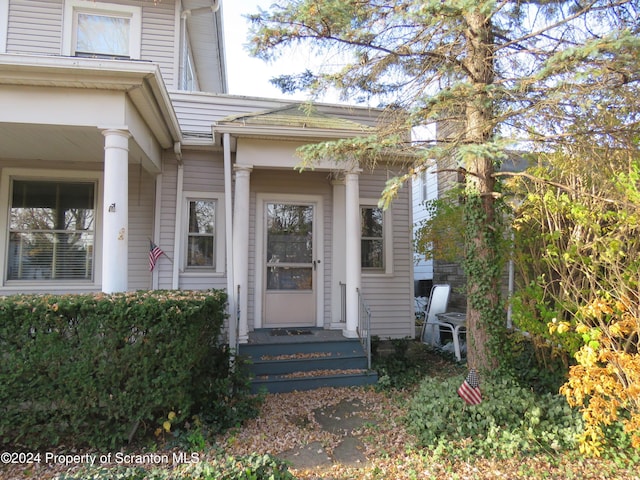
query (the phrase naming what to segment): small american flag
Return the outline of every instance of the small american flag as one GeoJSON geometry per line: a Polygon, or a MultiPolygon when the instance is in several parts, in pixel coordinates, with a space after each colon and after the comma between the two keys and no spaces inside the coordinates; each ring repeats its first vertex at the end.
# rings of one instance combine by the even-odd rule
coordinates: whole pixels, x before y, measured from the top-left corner
{"type": "Polygon", "coordinates": [[[164,253],[154,242],[150,240],[149,263],[149,267],[150,271],[153,271],[155,267],[157,261],[159,257],[163,255],[164,253]]]}
{"type": "Polygon", "coordinates": [[[462,384],[457,391],[458,395],[469,405],[476,405],[481,403],[482,399],[481,392],[479,386],[479,378],[475,370],[476,369],[471,369],[468,375],[465,380],[462,384]]]}

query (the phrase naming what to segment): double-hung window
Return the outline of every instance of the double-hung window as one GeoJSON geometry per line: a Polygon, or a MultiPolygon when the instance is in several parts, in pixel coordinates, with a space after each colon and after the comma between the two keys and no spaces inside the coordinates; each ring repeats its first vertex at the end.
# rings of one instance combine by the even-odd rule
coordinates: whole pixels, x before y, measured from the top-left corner
{"type": "Polygon", "coordinates": [[[63,49],[65,54],[76,56],[105,58],[130,59],[140,59],[141,18],[141,12],[139,7],[98,2],[91,0],[66,0],[65,7],[65,32],[63,40],[63,49]]]}
{"type": "Polygon", "coordinates": [[[39,281],[70,280],[93,280],[94,262],[96,183],[89,181],[54,181],[13,179],[11,183],[9,222],[9,238],[6,280],[39,281]]]}
{"type": "Polygon", "coordinates": [[[188,199],[188,225],[186,259],[186,270],[211,269],[216,269],[216,205],[217,203],[215,199],[188,199]]]}
{"type": "Polygon", "coordinates": [[[381,208],[369,206],[363,206],[361,209],[361,265],[363,270],[384,270],[385,266],[384,213],[381,208]]]}

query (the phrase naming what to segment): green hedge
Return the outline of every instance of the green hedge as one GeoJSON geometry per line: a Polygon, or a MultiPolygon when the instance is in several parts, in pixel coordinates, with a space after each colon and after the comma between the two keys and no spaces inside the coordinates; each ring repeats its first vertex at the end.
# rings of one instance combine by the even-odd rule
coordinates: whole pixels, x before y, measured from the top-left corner
{"type": "Polygon", "coordinates": [[[222,292],[153,291],[121,294],[51,295],[19,295],[0,298],[0,403],[4,412],[0,417],[0,441],[5,445],[34,448],[55,446],[64,442],[95,447],[116,447],[142,432],[155,430],[171,410],[185,419],[208,402],[204,396],[216,396],[210,386],[220,384],[216,379],[228,375],[224,346],[218,343],[225,315],[226,294],[222,292]]]}

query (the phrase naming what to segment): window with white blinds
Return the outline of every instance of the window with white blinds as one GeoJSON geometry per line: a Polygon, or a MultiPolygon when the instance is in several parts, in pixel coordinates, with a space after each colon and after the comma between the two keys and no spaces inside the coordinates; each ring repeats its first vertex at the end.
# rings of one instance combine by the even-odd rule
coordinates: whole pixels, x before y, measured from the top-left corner
{"type": "Polygon", "coordinates": [[[9,242],[7,280],[49,281],[58,280],[93,280],[95,228],[95,198],[96,186],[94,182],[78,182],[13,180],[11,186],[11,200],[9,230],[9,242]]]}

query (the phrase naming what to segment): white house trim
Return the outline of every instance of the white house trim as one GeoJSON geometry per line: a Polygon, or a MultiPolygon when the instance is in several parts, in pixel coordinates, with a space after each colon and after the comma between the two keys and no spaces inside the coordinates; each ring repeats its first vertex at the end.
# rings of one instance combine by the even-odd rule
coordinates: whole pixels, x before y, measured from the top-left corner
{"type": "Polygon", "coordinates": [[[130,19],[130,28],[129,57],[132,59],[140,59],[141,55],[142,15],[140,7],[99,2],[99,4],[93,0],[66,0],[64,12],[63,27],[62,55],[71,56],[75,55],[73,45],[75,37],[76,15],[79,12],[85,13],[108,14],[113,14],[130,19]]]}
{"type": "Polygon", "coordinates": [[[184,166],[182,162],[180,162],[177,167],[175,216],[174,237],[174,245],[173,256],[174,260],[172,266],[172,289],[179,289],[180,269],[180,262],[178,261],[182,248],[182,218],[183,210],[180,206],[183,197],[184,181],[184,166]]]}
{"type": "Polygon", "coordinates": [[[180,269],[183,277],[210,277],[213,275],[220,276],[224,274],[225,270],[225,225],[224,216],[225,209],[224,194],[221,192],[212,192],[184,191],[181,206],[183,210],[182,215],[182,225],[181,234],[183,238],[182,245],[181,254],[179,258],[180,264],[180,269]],[[187,269],[187,241],[189,216],[188,205],[191,200],[216,200],[214,223],[215,221],[214,245],[215,267],[201,271],[187,269]]]}
{"type": "Polygon", "coordinates": [[[226,261],[228,305],[229,322],[228,326],[229,332],[229,344],[232,349],[235,349],[237,345],[237,333],[238,327],[237,320],[237,294],[235,285],[233,263],[234,259],[233,236],[233,216],[232,193],[232,178],[231,155],[230,134],[224,134],[223,144],[224,184],[225,206],[225,224],[226,261]]]}
{"type": "Polygon", "coordinates": [[[9,5],[8,0],[0,0],[0,53],[6,53],[7,44],[8,24],[9,5]]]}
{"type": "MultiPolygon", "coordinates": [[[[393,271],[393,219],[391,209],[383,210],[383,226],[384,270],[370,270],[362,269],[362,276],[392,276],[394,272],[393,271]]],[[[373,198],[360,198],[360,207],[378,208],[379,199],[373,198]]]]}

